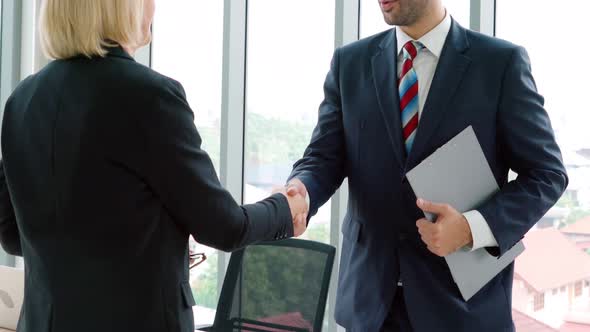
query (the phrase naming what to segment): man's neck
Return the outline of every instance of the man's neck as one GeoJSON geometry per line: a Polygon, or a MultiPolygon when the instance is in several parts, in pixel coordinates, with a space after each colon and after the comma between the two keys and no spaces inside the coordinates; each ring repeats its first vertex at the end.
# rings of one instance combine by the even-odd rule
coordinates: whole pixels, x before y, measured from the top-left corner
{"type": "Polygon", "coordinates": [[[446,9],[441,5],[430,9],[426,11],[425,15],[412,25],[406,26],[400,26],[401,30],[413,39],[417,40],[429,32],[441,23],[445,19],[446,15],[446,9]]]}

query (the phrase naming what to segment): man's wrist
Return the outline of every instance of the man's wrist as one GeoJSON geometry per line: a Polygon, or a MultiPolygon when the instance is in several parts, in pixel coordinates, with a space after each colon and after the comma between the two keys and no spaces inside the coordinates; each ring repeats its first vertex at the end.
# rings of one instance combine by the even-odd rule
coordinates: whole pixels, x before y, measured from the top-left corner
{"type": "Polygon", "coordinates": [[[464,226],[464,246],[471,248],[473,247],[473,235],[471,229],[471,227],[465,215],[461,215],[462,219],[462,222],[464,226]]]}

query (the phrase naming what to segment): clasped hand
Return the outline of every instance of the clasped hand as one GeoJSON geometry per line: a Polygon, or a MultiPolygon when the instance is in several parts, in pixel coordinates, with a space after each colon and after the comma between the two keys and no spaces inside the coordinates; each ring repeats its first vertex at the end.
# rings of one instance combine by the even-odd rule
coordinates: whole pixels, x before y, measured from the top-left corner
{"type": "Polygon", "coordinates": [[[418,207],[425,212],[434,213],[437,217],[434,223],[424,218],[417,221],[416,224],[419,233],[423,241],[431,252],[438,256],[443,257],[450,254],[467,245],[472,243],[472,236],[469,224],[464,216],[451,206],[447,204],[442,204],[434,203],[418,198],[417,203],[418,207]]]}
{"type": "Polygon", "coordinates": [[[307,225],[307,217],[309,212],[308,210],[309,208],[306,199],[307,192],[305,190],[301,191],[300,188],[296,188],[289,184],[289,187],[284,187],[276,188],[272,193],[281,193],[287,198],[292,215],[293,223],[294,236],[297,237],[301,235],[305,232],[307,225]]]}

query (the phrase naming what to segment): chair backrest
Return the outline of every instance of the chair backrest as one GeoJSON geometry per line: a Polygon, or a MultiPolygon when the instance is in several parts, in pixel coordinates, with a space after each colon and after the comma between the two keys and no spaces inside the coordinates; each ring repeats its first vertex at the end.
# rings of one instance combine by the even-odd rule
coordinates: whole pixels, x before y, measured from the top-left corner
{"type": "Polygon", "coordinates": [[[24,271],[20,269],[10,268],[11,267],[0,266],[0,329],[3,328],[16,330],[17,325],[24,297],[24,271]]]}
{"type": "Polygon", "coordinates": [[[223,285],[213,328],[216,331],[242,331],[265,332],[269,331],[318,332],[322,330],[326,302],[335,253],[335,248],[325,244],[305,240],[290,239],[281,241],[257,244],[235,252],[231,256],[228,268],[223,285]]]}

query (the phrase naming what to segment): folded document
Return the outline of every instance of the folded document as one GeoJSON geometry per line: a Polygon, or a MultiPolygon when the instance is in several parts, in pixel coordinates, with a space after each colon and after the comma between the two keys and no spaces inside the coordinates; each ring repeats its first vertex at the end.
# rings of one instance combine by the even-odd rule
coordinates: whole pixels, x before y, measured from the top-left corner
{"type": "MultiPolygon", "coordinates": [[[[433,202],[449,204],[462,213],[475,209],[493,196],[499,189],[491,170],[471,125],[448,142],[412,170],[407,173],[407,177],[417,197],[425,199],[433,202]]],[[[512,262],[524,251],[524,245],[521,241],[500,257],[491,256],[484,248],[473,251],[462,249],[445,257],[453,278],[458,287],[463,298],[467,301],[493,278],[512,262]]],[[[426,218],[432,221],[436,219],[434,215],[426,213],[426,218]]]]}

